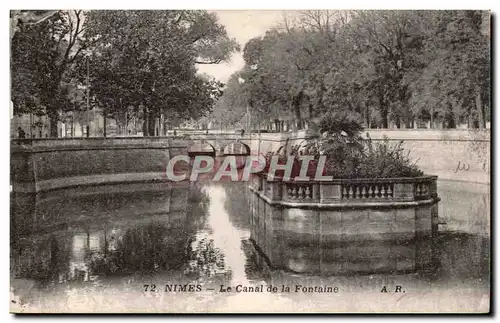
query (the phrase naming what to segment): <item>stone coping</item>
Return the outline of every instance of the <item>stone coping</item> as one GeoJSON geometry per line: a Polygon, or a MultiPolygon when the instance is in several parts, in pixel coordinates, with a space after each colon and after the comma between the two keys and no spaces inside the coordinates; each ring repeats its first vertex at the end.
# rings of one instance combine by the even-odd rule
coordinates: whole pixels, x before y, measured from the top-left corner
{"type": "Polygon", "coordinates": [[[17,193],[37,193],[69,188],[78,187],[113,185],[125,183],[136,183],[159,182],[168,182],[168,180],[165,173],[150,172],[146,173],[125,173],[109,174],[89,175],[58,178],[27,183],[13,183],[13,191],[17,193]]]}
{"type": "Polygon", "coordinates": [[[390,200],[386,201],[370,202],[329,202],[325,203],[321,202],[294,202],[279,200],[274,200],[266,195],[265,193],[257,190],[251,185],[249,189],[271,205],[278,205],[291,208],[312,209],[327,209],[331,210],[338,209],[363,209],[367,208],[372,209],[395,208],[407,208],[427,205],[431,205],[440,201],[440,198],[431,198],[423,200],[413,201],[407,201],[403,202],[390,200]]]}
{"type": "Polygon", "coordinates": [[[339,178],[326,181],[314,181],[316,180],[299,181],[292,179],[284,181],[281,177],[275,176],[273,180],[267,179],[267,173],[261,173],[257,175],[265,178],[267,182],[277,182],[303,184],[312,184],[332,185],[337,184],[360,183],[407,183],[426,182],[430,180],[437,180],[438,176],[434,175],[427,175],[416,177],[406,177],[384,178],[339,178]]]}
{"type": "Polygon", "coordinates": [[[337,179],[329,181],[294,181],[290,180],[284,181],[280,178],[268,181],[264,173],[252,178],[251,190],[258,194],[270,204],[277,204],[290,207],[309,208],[344,208],[411,207],[426,204],[432,204],[439,201],[437,193],[437,176],[424,176],[412,178],[378,178],[356,179],[337,179]]]}

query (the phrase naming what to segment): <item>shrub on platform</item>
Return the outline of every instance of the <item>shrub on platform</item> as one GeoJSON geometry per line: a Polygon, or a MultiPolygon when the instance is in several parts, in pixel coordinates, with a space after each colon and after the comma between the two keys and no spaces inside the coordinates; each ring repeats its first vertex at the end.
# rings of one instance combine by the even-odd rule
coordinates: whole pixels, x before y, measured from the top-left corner
{"type": "MultiPolygon", "coordinates": [[[[266,161],[266,166],[262,173],[267,173],[273,156],[278,155],[278,164],[285,165],[288,156],[313,155],[316,159],[310,163],[307,174],[309,177],[314,176],[319,156],[323,155],[327,157],[323,174],[335,178],[374,178],[417,177],[424,174],[409,157],[409,151],[407,152],[402,148],[403,140],[392,145],[386,137],[382,142],[373,143],[371,139],[363,139],[360,134],[363,129],[355,113],[345,112],[333,112],[326,115],[318,124],[311,127],[309,132],[313,134],[314,139],[305,144],[290,147],[290,151],[286,152],[285,146],[274,152],[269,152],[265,155],[266,161]]],[[[292,179],[300,174],[301,162],[296,157],[292,169],[292,179]]],[[[276,176],[283,176],[284,171],[276,171],[276,176]]]]}

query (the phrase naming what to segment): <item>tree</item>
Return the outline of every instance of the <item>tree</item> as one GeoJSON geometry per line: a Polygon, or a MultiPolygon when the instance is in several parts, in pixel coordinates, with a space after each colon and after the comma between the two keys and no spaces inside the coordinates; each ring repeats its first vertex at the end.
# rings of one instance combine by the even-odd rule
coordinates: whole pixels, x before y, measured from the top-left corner
{"type": "Polygon", "coordinates": [[[49,116],[51,136],[57,137],[57,123],[61,109],[62,96],[61,85],[65,79],[68,69],[81,54],[86,42],[82,41],[83,25],[83,13],[80,9],[73,11],[58,11],[48,16],[41,22],[34,24],[18,24],[19,31],[12,37],[11,71],[12,97],[14,104],[14,114],[20,114],[26,112],[45,113],[49,116]]]}
{"type": "Polygon", "coordinates": [[[440,119],[449,127],[454,127],[464,118],[468,118],[469,124],[483,127],[488,119],[489,100],[489,16],[488,12],[472,11],[433,12],[429,11],[316,11],[301,11],[290,19],[286,16],[281,28],[273,28],[265,36],[252,39],[245,45],[244,56],[246,64],[241,72],[249,82],[244,89],[254,112],[269,114],[269,106],[280,106],[281,111],[292,111],[300,128],[305,115],[311,118],[323,115],[330,110],[348,110],[362,115],[366,128],[375,125],[386,129],[392,121],[398,127],[413,128],[415,119],[429,120],[440,119]]]}
{"type": "Polygon", "coordinates": [[[37,24],[42,22],[49,18],[58,12],[54,10],[10,10],[10,28],[11,26],[10,33],[11,39],[19,29],[19,24],[37,24]]]}
{"type": "Polygon", "coordinates": [[[347,18],[347,12],[327,11],[303,11],[290,20],[286,15],[281,28],[273,28],[264,37],[252,39],[245,45],[244,54],[246,65],[243,72],[249,80],[247,88],[250,93],[250,106],[261,114],[269,114],[269,107],[280,106],[282,110],[287,110],[295,116],[296,126],[300,129],[305,123],[306,116],[310,119],[325,111],[325,94],[327,90],[325,83],[325,78],[328,73],[337,69],[337,34],[347,18]]]}
{"type": "Polygon", "coordinates": [[[426,51],[428,57],[426,66],[417,74],[412,84],[413,94],[410,104],[415,113],[426,114],[432,119],[438,117],[454,127],[465,120],[472,127],[484,128],[486,122],[489,118],[486,107],[490,105],[490,72],[489,13],[480,11],[445,11],[433,13],[430,17],[432,22],[426,32],[426,51]]]}
{"type": "MultiPolygon", "coordinates": [[[[131,105],[137,110],[141,109],[144,116],[144,135],[156,136],[154,124],[161,114],[174,116],[181,119],[198,118],[210,111],[218,98],[221,84],[196,73],[196,64],[214,64],[227,60],[232,52],[239,49],[237,43],[228,37],[223,26],[218,23],[216,15],[201,11],[91,11],[86,18],[87,27],[86,36],[94,42],[89,59],[91,63],[91,92],[96,98],[96,102],[107,111],[115,112],[131,105]]],[[[85,63],[82,59],[79,69],[83,69],[85,63]]],[[[81,77],[80,82],[86,81],[81,77]]]]}
{"type": "Polygon", "coordinates": [[[221,129],[225,128],[232,127],[243,118],[246,112],[248,97],[247,92],[243,90],[243,84],[240,83],[241,77],[241,73],[234,73],[229,79],[223,89],[223,93],[219,100],[216,103],[212,112],[209,116],[209,119],[213,124],[221,129]]]}

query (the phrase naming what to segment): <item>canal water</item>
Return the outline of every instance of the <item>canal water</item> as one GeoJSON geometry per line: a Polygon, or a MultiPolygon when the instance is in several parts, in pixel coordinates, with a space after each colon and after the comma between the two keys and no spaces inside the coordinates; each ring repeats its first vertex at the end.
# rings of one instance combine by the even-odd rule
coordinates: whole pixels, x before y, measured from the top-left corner
{"type": "Polygon", "coordinates": [[[49,192],[38,196],[18,194],[11,195],[11,309],[16,311],[37,312],[130,312],[141,313],[174,312],[366,312],[436,312],[487,311],[489,302],[490,230],[490,208],[489,187],[473,184],[458,184],[454,182],[440,182],[438,186],[440,199],[440,231],[434,242],[436,266],[430,271],[401,274],[379,273],[322,277],[274,271],[251,242],[251,231],[248,183],[220,183],[142,184],[96,187],[49,192]]]}

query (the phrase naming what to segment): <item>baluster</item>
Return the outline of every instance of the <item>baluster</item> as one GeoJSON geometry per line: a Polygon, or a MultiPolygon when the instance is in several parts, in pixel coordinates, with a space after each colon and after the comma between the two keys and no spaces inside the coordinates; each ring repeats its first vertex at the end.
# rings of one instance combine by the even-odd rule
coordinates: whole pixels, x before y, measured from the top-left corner
{"type": "Polygon", "coordinates": [[[422,193],[423,195],[427,195],[428,193],[428,185],[425,183],[423,183],[422,186],[422,193]]]}
{"type": "Polygon", "coordinates": [[[388,186],[388,197],[393,197],[393,185],[391,182],[388,186]]]}
{"type": "Polygon", "coordinates": [[[287,185],[287,194],[289,198],[293,198],[293,194],[292,190],[291,185],[287,185]]]}
{"type": "Polygon", "coordinates": [[[306,186],[305,190],[306,198],[308,199],[312,198],[312,189],[310,189],[310,186],[306,186]]]}
{"type": "Polygon", "coordinates": [[[383,192],[382,194],[384,198],[387,197],[387,184],[383,184],[383,192]]]}
{"type": "Polygon", "coordinates": [[[296,186],[295,187],[295,192],[294,190],[295,198],[298,199],[300,198],[300,187],[296,186]]]}

